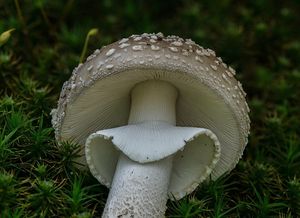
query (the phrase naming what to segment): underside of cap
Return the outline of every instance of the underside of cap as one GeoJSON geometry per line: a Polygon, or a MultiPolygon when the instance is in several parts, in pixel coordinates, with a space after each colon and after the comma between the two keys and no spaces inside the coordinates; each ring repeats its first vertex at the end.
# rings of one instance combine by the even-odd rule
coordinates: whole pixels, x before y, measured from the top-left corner
{"type": "Polygon", "coordinates": [[[216,136],[209,130],[201,128],[183,127],[175,127],[167,123],[158,121],[148,122],[99,131],[89,136],[86,142],[86,146],[85,151],[87,162],[92,173],[101,183],[109,187],[112,181],[119,154],[118,150],[122,151],[129,158],[142,164],[157,161],[175,154],[173,161],[173,166],[169,188],[170,196],[174,196],[177,200],[191,192],[196,188],[198,184],[205,180],[210,174],[219,160],[221,152],[220,144],[216,136]]]}
{"type": "Polygon", "coordinates": [[[130,93],[133,87],[138,83],[149,80],[162,80],[170,83],[177,88],[179,94],[176,107],[176,125],[206,128],[215,133],[222,147],[220,160],[210,176],[214,179],[233,168],[241,156],[246,144],[250,126],[249,125],[248,108],[241,85],[234,77],[234,71],[223,63],[221,59],[216,57],[211,50],[202,48],[190,40],[184,40],[178,37],[164,37],[160,34],[144,34],[140,36],[134,36],[121,40],[102,49],[97,51],[89,57],[86,63],[77,67],[69,81],[65,83],[59,101],[57,110],[53,110],[53,125],[55,129],[55,134],[58,141],[72,140],[84,146],[86,140],[89,135],[100,130],[113,128],[127,125],[130,105],[130,93]]]}

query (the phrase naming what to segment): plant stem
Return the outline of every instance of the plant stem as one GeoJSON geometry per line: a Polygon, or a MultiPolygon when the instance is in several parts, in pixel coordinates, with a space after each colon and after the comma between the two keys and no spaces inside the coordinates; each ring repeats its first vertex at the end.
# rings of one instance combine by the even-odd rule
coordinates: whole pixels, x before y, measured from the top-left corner
{"type": "Polygon", "coordinates": [[[14,0],[15,5],[19,19],[21,23],[23,29],[22,30],[25,37],[24,36],[25,42],[25,44],[27,48],[27,50],[32,57],[33,51],[32,53],[32,48],[31,44],[32,45],[30,41],[28,29],[24,18],[20,7],[19,0],[14,0]]]}
{"type": "Polygon", "coordinates": [[[92,29],[90,29],[86,37],[84,45],[80,58],[79,63],[82,63],[84,59],[87,49],[88,44],[90,37],[91,36],[96,35],[98,33],[98,29],[94,28],[92,29]]]}
{"type": "Polygon", "coordinates": [[[18,0],[14,0],[17,11],[18,16],[21,23],[23,27],[23,32],[27,34],[28,32],[26,24],[21,10],[20,5],[18,0]]]}
{"type": "MultiPolygon", "coordinates": [[[[112,185],[103,215],[104,218],[108,217],[146,217],[151,218],[164,217],[168,195],[168,191],[173,160],[172,156],[161,160],[143,164],[131,160],[123,154],[121,154],[116,168],[112,185]]],[[[147,81],[136,86],[131,93],[132,97],[130,114],[128,124],[152,121],[164,121],[173,125],[176,125],[176,119],[175,106],[178,93],[175,87],[167,82],[159,81],[147,81]]]]}

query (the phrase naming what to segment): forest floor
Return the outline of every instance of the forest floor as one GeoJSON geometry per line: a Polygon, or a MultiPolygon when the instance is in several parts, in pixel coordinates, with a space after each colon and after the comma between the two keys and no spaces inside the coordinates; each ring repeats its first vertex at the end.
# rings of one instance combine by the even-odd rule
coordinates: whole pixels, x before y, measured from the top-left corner
{"type": "Polygon", "coordinates": [[[192,194],[177,202],[168,202],[167,217],[300,217],[300,29],[300,1],[236,1],[231,0],[219,1],[172,0],[136,1],[131,0],[117,1],[108,0],[100,1],[84,1],[16,0],[12,1],[2,0],[0,4],[0,34],[11,29],[0,37],[0,217],[70,217],[77,218],[100,217],[108,194],[108,189],[101,185],[87,172],[80,172],[73,160],[78,156],[79,146],[70,142],[57,146],[51,124],[50,110],[56,107],[62,84],[70,77],[72,70],[79,64],[81,53],[86,57],[96,49],[129,35],[147,32],[162,32],[166,35],[178,35],[184,38],[191,38],[197,43],[207,48],[211,48],[228,64],[237,70],[237,76],[247,93],[247,100],[250,108],[251,130],[249,141],[242,158],[234,170],[218,179],[202,185],[192,194]],[[83,51],[85,39],[89,31],[94,28],[98,29],[89,39],[86,52],[83,51]]]}

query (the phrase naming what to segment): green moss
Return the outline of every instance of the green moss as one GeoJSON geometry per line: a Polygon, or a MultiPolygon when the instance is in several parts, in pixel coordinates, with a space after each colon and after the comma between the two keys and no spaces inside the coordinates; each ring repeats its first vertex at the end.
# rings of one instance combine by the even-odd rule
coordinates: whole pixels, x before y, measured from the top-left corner
{"type": "Polygon", "coordinates": [[[88,173],[77,170],[76,159],[79,155],[79,146],[71,142],[64,142],[60,147],[56,144],[50,120],[50,110],[55,107],[63,82],[69,78],[73,69],[79,63],[86,36],[90,29],[97,28],[100,32],[89,39],[86,49],[86,54],[113,41],[132,34],[146,32],[161,32],[194,39],[197,43],[213,49],[227,63],[237,69],[237,77],[243,84],[251,110],[251,135],[242,160],[231,173],[211,182],[204,184],[192,194],[177,202],[169,202],[167,213],[168,217],[300,217],[300,187],[299,182],[300,170],[300,47],[299,16],[300,6],[297,1],[274,2],[269,0],[261,1],[197,1],[193,0],[137,1],[128,0],[120,1],[107,0],[103,1],[60,1],[40,0],[33,3],[29,0],[0,1],[0,34],[11,29],[15,29],[10,36],[1,41],[0,52],[0,217],[100,217],[107,197],[107,189],[101,185],[88,173]]]}

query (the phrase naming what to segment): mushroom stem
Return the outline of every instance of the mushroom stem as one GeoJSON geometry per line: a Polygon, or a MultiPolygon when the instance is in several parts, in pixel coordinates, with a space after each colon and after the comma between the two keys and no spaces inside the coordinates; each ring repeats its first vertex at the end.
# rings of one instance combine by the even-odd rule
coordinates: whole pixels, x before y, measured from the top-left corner
{"type": "Polygon", "coordinates": [[[131,106],[128,124],[132,124],[149,121],[162,121],[166,122],[175,126],[176,124],[176,110],[175,112],[177,95],[178,95],[176,88],[168,82],[157,80],[150,80],[145,82],[140,83],[134,87],[131,93],[131,106]]]}
{"type": "Polygon", "coordinates": [[[123,154],[121,154],[117,165],[112,185],[102,217],[106,218],[117,217],[163,217],[166,209],[167,196],[169,184],[172,165],[172,156],[159,161],[142,164],[131,160],[123,154]]]}
{"type": "MultiPolygon", "coordinates": [[[[117,165],[108,199],[104,210],[103,217],[163,217],[166,209],[167,196],[172,166],[172,156],[159,161],[148,163],[139,163],[131,160],[123,154],[121,154],[117,165]]],[[[176,119],[175,107],[177,95],[177,91],[174,86],[166,82],[153,80],[140,83],[132,90],[131,97],[131,107],[128,124],[132,124],[153,121],[163,121],[175,125],[176,119]]]]}

